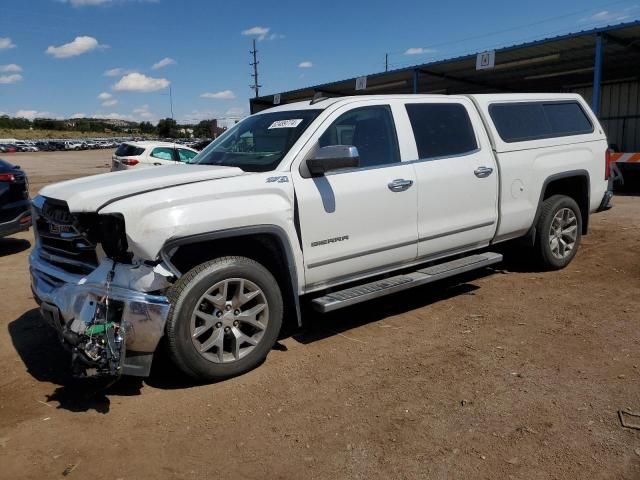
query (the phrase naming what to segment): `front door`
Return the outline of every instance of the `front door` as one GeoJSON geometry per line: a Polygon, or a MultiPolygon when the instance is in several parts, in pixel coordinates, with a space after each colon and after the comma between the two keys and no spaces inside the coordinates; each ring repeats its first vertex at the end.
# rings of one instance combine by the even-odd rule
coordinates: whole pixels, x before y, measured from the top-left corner
{"type": "Polygon", "coordinates": [[[353,145],[359,150],[360,167],[330,172],[320,177],[311,177],[302,170],[294,169],[293,176],[299,211],[299,219],[305,265],[305,275],[308,290],[359,276],[365,276],[415,259],[417,234],[416,222],[417,188],[413,165],[402,162],[392,110],[388,104],[379,104],[349,109],[344,108],[331,115],[312,141],[317,148],[332,145],[353,145]]]}

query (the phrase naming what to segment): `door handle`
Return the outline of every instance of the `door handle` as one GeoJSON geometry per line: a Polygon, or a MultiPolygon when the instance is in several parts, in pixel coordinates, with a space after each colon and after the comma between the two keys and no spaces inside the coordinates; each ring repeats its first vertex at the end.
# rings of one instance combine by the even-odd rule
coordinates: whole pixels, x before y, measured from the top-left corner
{"type": "Polygon", "coordinates": [[[485,178],[491,175],[493,171],[493,168],[482,166],[477,168],[474,172],[475,176],[479,178],[485,178]]]}
{"type": "Polygon", "coordinates": [[[388,184],[388,188],[393,192],[401,192],[406,190],[412,186],[413,185],[413,181],[412,180],[400,179],[396,179],[389,183],[388,184]]]}
{"type": "Polygon", "coordinates": [[[160,166],[163,164],[159,162],[154,162],[153,165],[156,166],[160,166]]]}

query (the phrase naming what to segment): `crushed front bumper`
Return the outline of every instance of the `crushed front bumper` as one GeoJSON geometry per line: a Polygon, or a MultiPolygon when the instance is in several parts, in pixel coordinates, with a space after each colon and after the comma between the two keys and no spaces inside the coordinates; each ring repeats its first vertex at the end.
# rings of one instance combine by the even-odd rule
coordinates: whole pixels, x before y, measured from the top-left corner
{"type": "MultiPolygon", "coordinates": [[[[163,295],[154,295],[131,289],[125,282],[117,280],[136,278],[136,274],[130,272],[143,268],[148,280],[150,269],[146,267],[118,264],[114,266],[112,260],[104,260],[94,271],[87,275],[70,273],[42,259],[39,248],[35,248],[29,257],[32,290],[36,301],[40,304],[43,317],[57,330],[63,343],[73,346],[74,333],[78,328],[91,323],[95,312],[95,305],[108,295],[109,300],[119,302],[122,306],[121,324],[125,334],[126,355],[123,363],[122,374],[148,377],[154,352],[163,334],[169,308],[169,300],[163,295]],[[116,272],[113,283],[107,289],[107,276],[112,269],[116,272]]],[[[138,274],[137,279],[145,277],[138,274]]]]}

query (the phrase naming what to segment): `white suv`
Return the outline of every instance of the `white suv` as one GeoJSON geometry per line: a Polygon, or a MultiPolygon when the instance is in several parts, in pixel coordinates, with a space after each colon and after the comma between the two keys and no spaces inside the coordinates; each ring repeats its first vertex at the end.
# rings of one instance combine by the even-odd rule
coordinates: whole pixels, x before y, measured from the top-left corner
{"type": "Polygon", "coordinates": [[[126,142],[119,145],[112,157],[112,166],[111,171],[116,171],[125,170],[133,168],[167,165],[174,165],[183,162],[187,162],[194,158],[199,152],[191,148],[179,144],[168,142],[161,142],[141,141],[139,142],[126,142]]]}

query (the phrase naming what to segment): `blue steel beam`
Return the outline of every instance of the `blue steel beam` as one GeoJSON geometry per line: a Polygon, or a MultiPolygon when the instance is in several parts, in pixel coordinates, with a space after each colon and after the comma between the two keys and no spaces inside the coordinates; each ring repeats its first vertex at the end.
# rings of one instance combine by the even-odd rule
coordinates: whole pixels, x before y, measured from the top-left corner
{"type": "Polygon", "coordinates": [[[595,51],[593,84],[592,107],[593,112],[598,116],[600,112],[601,82],[603,54],[603,35],[599,32],[596,36],[595,51]]]}

